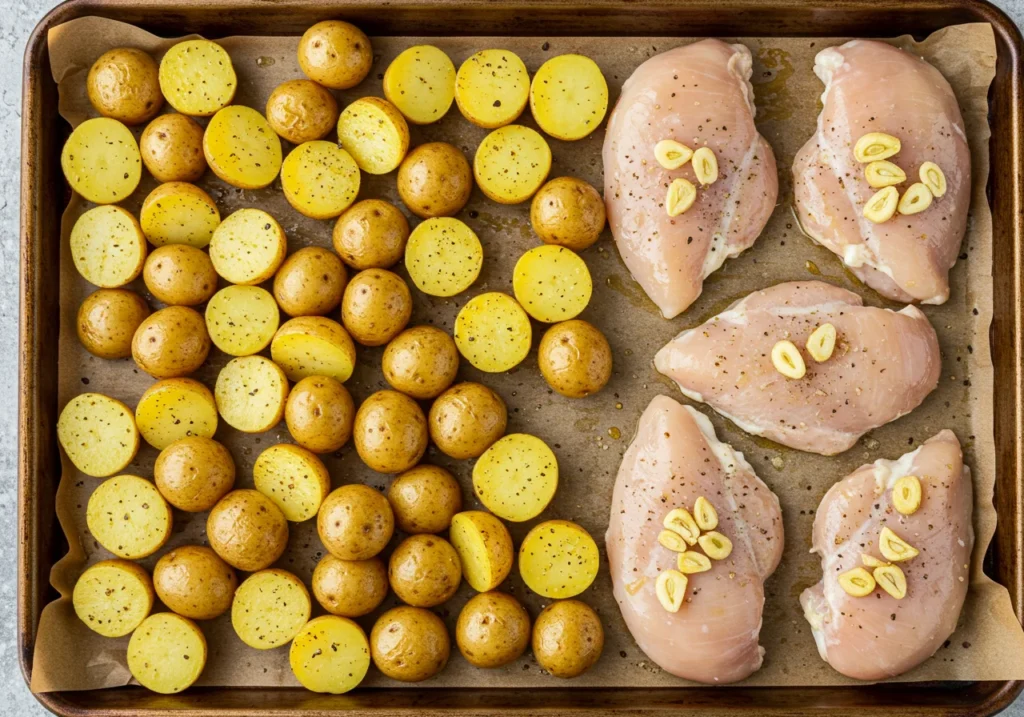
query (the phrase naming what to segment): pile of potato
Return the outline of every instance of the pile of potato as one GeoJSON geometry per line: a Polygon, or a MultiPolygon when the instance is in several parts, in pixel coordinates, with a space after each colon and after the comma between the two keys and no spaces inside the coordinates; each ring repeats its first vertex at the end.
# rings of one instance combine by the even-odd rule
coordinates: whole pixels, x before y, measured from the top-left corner
{"type": "Polygon", "coordinates": [[[441,672],[450,656],[450,636],[433,609],[452,598],[464,578],[477,593],[459,613],[455,643],[470,664],[491,669],[518,659],[530,642],[540,667],[561,678],[579,675],[600,657],[604,633],[595,611],[574,598],[591,585],[600,567],[597,545],[580,525],[555,519],[535,525],[516,552],[504,522],[532,521],[548,507],[558,487],[558,460],[542,439],[526,434],[506,434],[507,409],[500,395],[478,382],[456,382],[461,356],[483,372],[507,372],[531,350],[532,319],[550,325],[539,344],[539,369],[555,392],[578,399],[600,390],[612,375],[611,347],[598,329],[577,317],[589,303],[593,283],[580,251],[595,243],[605,225],[604,201],[592,186],[569,176],[547,181],[552,156],[544,136],[515,122],[528,103],[540,128],[557,139],[578,140],[598,128],[608,107],[607,84],[593,60],[575,54],[554,57],[531,78],[521,60],[506,50],[479,51],[458,68],[435,46],[411,46],[393,61],[382,79],[386,98],[364,97],[341,109],[331,90],[356,87],[368,74],[374,58],[368,37],[349,23],[328,20],[310,28],[299,42],[298,61],[307,78],[284,82],[272,92],[264,112],[232,103],[238,81],[228,53],[213,41],[191,40],[172,45],[158,65],[146,52],[121,47],[101,55],[87,76],[89,98],[100,116],[78,125],[65,145],[61,161],[70,187],[95,206],[81,215],[70,233],[71,256],[82,277],[99,288],[79,308],[76,331],[85,349],[104,359],[128,358],[156,380],[133,408],[100,393],[84,393],[70,400],[57,421],[58,442],[80,472],[104,479],[87,502],[87,529],[114,557],[85,569],[73,592],[75,612],[94,632],[113,637],[130,634],[127,663],[138,682],[156,692],[177,693],[197,680],[206,662],[206,641],[197,623],[228,613],[242,643],[259,650],[290,645],[290,663],[299,683],[316,692],[344,693],[362,682],[371,662],[396,681],[419,681],[441,672]],[[453,336],[433,326],[409,326],[414,300],[407,281],[391,269],[401,261],[418,292],[451,297],[472,287],[485,260],[479,237],[458,218],[475,184],[489,198],[506,204],[531,201],[530,220],[542,244],[520,257],[512,278],[514,296],[492,291],[471,298],[458,314],[453,336]],[[242,208],[223,218],[213,197],[194,184],[207,170],[234,187],[258,190],[278,179],[290,206],[308,217],[333,221],[332,250],[314,245],[290,253],[281,223],[261,208],[242,208]],[[269,431],[283,419],[294,442],[267,447],[253,464],[253,489],[237,489],[233,455],[214,438],[221,421],[246,434],[269,431]],[[410,148],[409,124],[436,123],[454,103],[469,121],[492,130],[477,149],[472,168],[458,148],[438,141],[410,148]],[[289,523],[313,520],[326,553],[312,576],[312,594],[295,574],[272,567],[288,547],[289,523]],[[335,488],[321,456],[350,443],[370,469],[395,476],[386,495],[359,483],[335,488]],[[376,392],[357,406],[344,384],[353,374],[358,346],[384,346],[381,370],[391,389],[376,392]],[[160,556],[151,575],[135,561],[158,552],[170,537],[174,511],[207,512],[206,545],[180,546],[160,556]],[[464,510],[460,485],[447,470],[421,462],[429,442],[454,460],[474,459],[473,491],[486,510],[464,510]],[[358,201],[361,173],[396,174],[399,196],[419,222],[413,229],[399,207],[373,197],[358,201]],[[498,589],[515,563],[532,591],[553,601],[532,623],[521,603],[498,589]],[[160,451],[152,479],[122,474],[144,441],[160,451]],[[145,199],[138,217],[117,205],[138,187],[143,167],[161,183],[145,199]],[[230,355],[212,389],[191,377],[213,350],[230,355]],[[369,637],[353,619],[375,612],[391,589],[404,604],[378,616],[369,637]],[[140,276],[159,310],[125,286],[140,276]],[[385,563],[380,556],[397,530],[406,534],[385,563]],[[147,123],[138,142],[128,126],[147,123]],[[157,598],[171,611],[150,614],[157,598]],[[315,599],[327,614],[311,619],[315,599]],[[280,138],[296,146],[285,156],[280,138]],[[176,112],[159,115],[166,101],[176,112]]]}

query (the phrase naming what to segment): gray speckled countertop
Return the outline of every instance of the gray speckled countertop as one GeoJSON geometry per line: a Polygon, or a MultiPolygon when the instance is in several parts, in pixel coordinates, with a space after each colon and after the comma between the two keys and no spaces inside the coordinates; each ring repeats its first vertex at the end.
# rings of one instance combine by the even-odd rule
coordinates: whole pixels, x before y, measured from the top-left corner
{"type": "MultiPolygon", "coordinates": [[[[18,331],[19,203],[18,197],[21,102],[21,73],[22,57],[28,36],[39,19],[59,2],[55,0],[0,0],[0,146],[8,147],[9,151],[0,153],[0,185],[4,188],[0,208],[0,335],[8,339],[0,342],[0,491],[0,644],[0,714],[24,717],[49,714],[35,700],[24,683],[18,663],[16,628],[16,536],[17,470],[16,447],[17,421],[17,342],[12,340],[18,331]]],[[[994,0],[995,4],[1004,8],[1020,26],[1024,22],[1024,0],[994,0]]],[[[1024,697],[1004,713],[1012,717],[1024,717],[1024,697]]]]}

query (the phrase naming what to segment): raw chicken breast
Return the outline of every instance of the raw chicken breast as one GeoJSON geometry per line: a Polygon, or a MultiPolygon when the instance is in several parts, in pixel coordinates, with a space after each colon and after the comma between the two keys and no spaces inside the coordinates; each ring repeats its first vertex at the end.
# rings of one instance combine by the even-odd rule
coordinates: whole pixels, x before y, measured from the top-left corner
{"type": "Polygon", "coordinates": [[[895,461],[882,460],[866,465],[833,486],[826,494],[815,516],[812,551],[822,555],[823,580],[802,593],[800,600],[822,658],[842,674],[861,680],[878,680],[900,675],[929,658],[954,631],[968,589],[970,557],[975,537],[972,526],[972,489],[969,469],[963,465],[960,443],[952,432],[945,429],[916,450],[895,461]],[[880,560],[879,533],[886,526],[921,553],[916,557],[895,564],[905,573],[907,588],[905,598],[897,600],[878,587],[867,597],[852,597],[838,583],[838,575],[862,565],[862,552],[880,560]],[[898,478],[909,475],[917,476],[923,489],[920,508],[909,517],[898,513],[892,503],[892,487],[898,478]]]}
{"type": "Polygon", "coordinates": [[[795,157],[793,168],[796,211],[805,232],[839,256],[858,277],[885,297],[901,302],[944,303],[949,297],[948,272],[955,263],[965,231],[970,200],[971,162],[960,109],[950,86],[938,70],[918,57],[879,41],[857,40],[817,53],[814,71],[826,86],[816,132],[795,157]],[[877,191],[864,180],[864,166],[855,159],[853,149],[858,139],[869,132],[884,132],[900,139],[901,151],[888,159],[906,172],[907,181],[897,186],[901,196],[909,185],[919,181],[919,168],[926,160],[938,164],[947,178],[947,192],[922,213],[906,216],[898,214],[884,223],[875,224],[862,215],[867,200],[877,191]]]}
{"type": "Polygon", "coordinates": [[[684,311],[701,293],[703,280],[729,259],[750,248],[765,225],[775,205],[779,188],[773,151],[754,126],[755,109],[751,84],[752,58],[747,47],[709,39],[660,54],[644,62],[623,85],[621,95],[609,121],[603,151],[606,202],[609,225],[626,266],[667,319],[684,311]],[[717,181],[702,189],[689,163],[676,170],[665,170],[655,158],[654,146],[663,139],[674,139],[690,148],[711,147],[720,167],[717,181]],[[698,188],[696,201],[688,211],[674,218],[667,215],[665,200],[669,184],[677,177],[687,178],[698,188]]]}
{"type": "Polygon", "coordinates": [[[758,644],[764,600],[763,581],[776,569],[783,550],[783,525],[778,498],[755,474],[741,453],[718,441],[710,421],[700,413],[665,396],[655,397],[640,418],[637,434],[623,458],[614,490],[606,544],[615,596],[630,632],[648,657],[671,674],[703,683],[726,683],[744,679],[760,667],[764,650],[758,644]],[[677,555],[657,542],[664,518],[673,508],[684,507],[690,510],[701,495],[713,503],[720,519],[716,530],[731,540],[734,548],[726,559],[712,562],[711,570],[690,575],[685,600],[677,613],[668,612],[657,599],[655,584],[661,571],[676,568],[677,555]]]}
{"type": "Polygon", "coordinates": [[[682,332],[657,353],[655,368],[675,381],[686,396],[708,404],[745,431],[797,449],[831,456],[851,448],[862,434],[914,410],[937,385],[941,360],[936,333],[923,312],[911,305],[897,312],[863,305],[859,295],[820,281],[784,283],[752,294],[696,328],[682,332]],[[799,348],[806,363],[806,376],[795,381],[777,372],[771,357],[774,344],[787,338],[799,348]],[[839,336],[831,359],[817,364],[804,349],[809,336],[820,324],[833,323],[839,336]]]}

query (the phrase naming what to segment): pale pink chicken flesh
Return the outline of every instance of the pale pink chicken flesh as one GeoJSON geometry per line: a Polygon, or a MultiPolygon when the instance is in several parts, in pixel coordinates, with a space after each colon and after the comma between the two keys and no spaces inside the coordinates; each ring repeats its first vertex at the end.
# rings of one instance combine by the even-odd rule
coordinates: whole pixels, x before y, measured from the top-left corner
{"type": "Polygon", "coordinates": [[[626,623],[641,650],[665,671],[683,678],[710,684],[736,682],[760,668],[764,651],[758,643],[764,600],[763,582],[776,568],[783,551],[783,524],[778,497],[757,477],[742,455],[718,440],[708,418],[666,396],[655,397],[640,418],[637,434],[625,454],[615,483],[606,543],[614,594],[626,623]],[[691,510],[700,495],[709,500],[718,511],[718,530],[733,542],[733,551],[725,560],[713,561],[711,570],[690,575],[685,600],[676,614],[666,610],[656,597],[655,580],[663,570],[676,568],[678,554],[658,544],[665,516],[677,506],[691,510]]]}
{"type": "Polygon", "coordinates": [[[965,231],[970,201],[971,161],[960,108],[949,84],[936,68],[907,52],[878,41],[856,40],[817,53],[814,71],[826,85],[816,132],[796,155],[793,167],[796,211],[805,233],[838,255],[859,278],[887,298],[903,302],[942,304],[949,298],[948,273],[956,261],[965,231]],[[901,151],[887,160],[903,169],[908,179],[897,187],[901,196],[909,185],[919,181],[919,166],[928,161],[938,164],[947,179],[947,192],[921,213],[905,216],[897,213],[892,219],[877,225],[863,216],[864,206],[875,191],[864,178],[865,166],[855,159],[853,150],[858,138],[870,132],[882,132],[900,139],[901,151]]]}
{"type": "Polygon", "coordinates": [[[960,443],[951,431],[943,430],[916,450],[896,460],[880,460],[864,466],[836,484],[826,493],[815,516],[812,551],[822,555],[823,580],[802,593],[800,600],[822,658],[843,675],[862,680],[879,680],[903,674],[931,656],[954,631],[968,589],[970,557],[974,541],[972,522],[972,489],[969,469],[963,465],[960,443]],[[907,595],[898,600],[879,588],[866,597],[854,597],[843,591],[837,576],[862,565],[862,553],[884,560],[878,546],[881,529],[887,527],[921,553],[916,558],[896,563],[907,577],[907,595]],[[918,476],[923,490],[920,508],[910,516],[901,515],[892,504],[892,487],[898,478],[908,475],[918,476]]]}
{"type": "Polygon", "coordinates": [[[704,279],[729,259],[749,248],[763,229],[775,205],[778,192],[778,178],[772,149],[753,124],[755,109],[750,79],[752,64],[749,48],[708,39],[654,56],[638,67],[626,82],[608,124],[603,151],[606,205],[609,225],[628,270],[667,319],[684,311],[700,295],[704,279]],[[664,139],[674,139],[694,150],[706,146],[713,150],[719,166],[718,181],[701,188],[690,163],[672,171],[662,167],[655,158],[655,144],[664,139]],[[664,205],[668,187],[676,177],[688,178],[698,190],[695,204],[683,214],[670,218],[664,205]]]}
{"type": "Polygon", "coordinates": [[[788,282],[753,293],[701,325],[682,332],[656,354],[655,368],[676,382],[687,397],[708,404],[746,431],[796,449],[832,456],[848,449],[866,432],[902,416],[917,407],[938,383],[941,360],[936,333],[923,312],[911,305],[897,312],[863,305],[859,295],[825,282],[788,282]],[[806,376],[790,380],[775,368],[771,356],[774,344],[789,339],[800,351],[806,364],[806,376]],[[820,364],[814,361],[804,347],[810,334],[824,323],[832,323],[839,335],[832,357],[820,364]]]}

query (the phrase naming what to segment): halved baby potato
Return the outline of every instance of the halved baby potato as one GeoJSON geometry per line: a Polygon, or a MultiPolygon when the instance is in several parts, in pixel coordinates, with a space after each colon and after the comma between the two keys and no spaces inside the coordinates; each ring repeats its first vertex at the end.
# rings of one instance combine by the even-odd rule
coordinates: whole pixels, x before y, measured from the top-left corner
{"type": "Polygon", "coordinates": [[[450,528],[450,540],[460,558],[464,577],[471,587],[478,592],[487,592],[498,587],[511,570],[514,556],[514,550],[511,536],[505,525],[495,515],[482,511],[464,511],[453,516],[450,528]]]}
{"type": "Polygon", "coordinates": [[[203,136],[203,148],[206,161],[210,168],[220,179],[233,186],[245,189],[257,189],[269,186],[277,176],[282,166],[282,149],[280,139],[266,119],[257,111],[246,106],[232,105],[218,111],[210,121],[203,136]]]}
{"type": "Polygon", "coordinates": [[[592,280],[585,261],[570,249],[555,245],[543,245],[529,250],[521,256],[515,267],[513,275],[513,289],[517,300],[532,317],[542,322],[551,323],[572,319],[584,310],[589,303],[592,292],[592,280]]]}
{"type": "Polygon", "coordinates": [[[343,383],[350,378],[354,368],[356,353],[353,341],[342,325],[332,320],[318,315],[292,318],[279,328],[271,343],[271,354],[274,362],[282,368],[289,380],[298,381],[308,376],[320,375],[332,377],[343,383]]]}
{"type": "Polygon", "coordinates": [[[333,615],[324,615],[311,620],[301,629],[292,642],[289,653],[289,661],[293,674],[306,689],[320,693],[343,694],[359,685],[368,671],[371,659],[369,643],[365,633],[359,625],[350,619],[333,615]]]}
{"type": "Polygon", "coordinates": [[[347,151],[333,142],[318,140],[303,143],[290,152],[284,161],[281,172],[281,183],[284,194],[291,206],[304,215],[316,219],[328,219],[340,216],[354,201],[360,189],[360,172],[355,160],[347,151]]]}
{"type": "Polygon", "coordinates": [[[149,54],[137,48],[117,47],[102,54],[93,64],[89,71],[86,82],[87,93],[90,103],[101,115],[118,120],[128,125],[137,125],[152,119],[162,108],[164,100],[159,88],[157,64],[149,54]]]}
{"type": "Polygon", "coordinates": [[[298,64],[307,77],[319,84],[332,89],[346,89],[356,86],[365,78],[372,66],[374,57],[370,41],[366,34],[352,24],[339,20],[324,20],[313,25],[304,32],[299,42],[297,52],[298,64]]]}
{"type": "Polygon", "coordinates": [[[379,199],[364,199],[353,205],[337,220],[332,235],[334,249],[346,264],[359,271],[372,268],[389,268],[401,259],[410,232],[408,222],[403,213],[394,205],[379,199]]]}
{"type": "Polygon", "coordinates": [[[491,373],[508,371],[525,359],[529,352],[532,338],[532,329],[528,315],[515,299],[501,292],[490,292],[473,297],[457,314],[454,329],[454,338],[459,351],[472,365],[480,370],[491,373]]]}
{"type": "Polygon", "coordinates": [[[591,58],[578,54],[567,54],[554,57],[543,63],[533,78],[530,93],[530,103],[532,115],[543,131],[555,138],[570,141],[582,139],[598,128],[606,113],[608,105],[608,90],[607,83],[598,65],[591,58]]]}
{"type": "Polygon", "coordinates": [[[177,509],[188,512],[203,512],[211,510],[233,487],[236,476],[236,467],[230,451],[222,444],[210,438],[196,436],[180,439],[161,451],[155,462],[153,471],[155,485],[167,501],[177,509]]]}
{"type": "Polygon", "coordinates": [[[288,444],[278,444],[264,450],[257,459],[253,467],[254,487],[273,501],[278,506],[289,521],[301,522],[316,516],[323,500],[330,491],[330,476],[323,462],[313,453],[299,446],[288,444]]]}
{"type": "Polygon", "coordinates": [[[245,208],[232,213],[216,228],[210,241],[210,257],[218,274],[230,283],[244,285],[256,285],[271,278],[285,259],[287,248],[286,236],[280,224],[267,212],[253,208],[245,208]]]}
{"type": "Polygon", "coordinates": [[[479,275],[483,261],[482,246],[475,232],[460,220],[448,217],[440,217],[425,220],[413,230],[406,245],[405,264],[410,276],[417,288],[429,295],[446,297],[458,294],[470,287],[479,275]]]}
{"type": "Polygon", "coordinates": [[[134,192],[141,178],[142,160],[138,145],[130,130],[118,120],[103,117],[85,120],[72,132],[62,150],[61,161],[63,172],[71,188],[87,200],[99,204],[112,204],[122,201],[134,192]]]}
{"type": "Polygon", "coordinates": [[[480,143],[474,158],[474,176],[482,192],[489,198],[501,204],[517,204],[528,200],[544,183],[550,171],[552,158],[550,147],[541,135],[531,128],[520,125],[508,125],[492,132],[480,143]]]}
{"type": "Polygon", "coordinates": [[[122,286],[134,280],[142,270],[147,254],[146,240],[139,223],[131,213],[117,206],[106,205],[93,208],[81,215],[73,226],[70,237],[70,249],[75,267],[86,280],[100,288],[114,288],[122,286]]]}
{"type": "Polygon", "coordinates": [[[500,49],[490,49],[478,52],[464,61],[458,70],[455,87],[455,100],[463,116],[472,123],[487,129],[502,127],[516,120],[524,110],[528,101],[530,88],[529,74],[524,63],[515,53],[500,49]]]}
{"type": "Polygon", "coordinates": [[[86,569],[78,579],[74,587],[72,598],[74,610],[79,619],[95,632],[105,637],[121,637],[134,631],[151,612],[155,596],[152,579],[143,567],[133,562],[121,559],[99,561],[86,569]]]}
{"type": "Polygon", "coordinates": [[[139,434],[131,409],[122,402],[99,393],[84,393],[73,398],[62,411],[57,423],[58,438],[68,457],[78,470],[93,477],[105,477],[121,471],[134,459],[140,444],[139,434]]]}
{"type": "Polygon", "coordinates": [[[409,122],[419,125],[431,124],[443,118],[449,109],[455,97],[456,70],[454,64],[444,51],[432,45],[418,45],[409,48],[398,55],[387,68],[383,80],[383,88],[386,98],[397,107],[409,122]]]}
{"type": "Polygon", "coordinates": [[[562,520],[552,520],[540,523],[529,532],[521,545],[518,560],[520,574],[529,589],[541,596],[554,599],[571,598],[583,592],[592,584],[598,573],[600,560],[597,545],[588,532],[578,524],[562,520]]]}
{"type": "Polygon", "coordinates": [[[200,179],[208,167],[203,152],[203,139],[204,129],[194,120],[186,115],[175,113],[169,113],[160,116],[148,123],[141,136],[139,142],[143,163],[156,180],[160,182],[169,182],[176,181],[193,182],[200,179]]]}
{"type": "Polygon", "coordinates": [[[260,433],[274,427],[282,419],[288,391],[288,382],[284,372],[273,362],[261,356],[254,355],[232,359],[219,372],[214,391],[217,408],[221,416],[230,426],[247,433],[260,433]]]}
{"type": "Polygon", "coordinates": [[[159,185],[146,197],[140,211],[140,224],[147,239],[157,247],[169,244],[185,244],[202,249],[209,244],[215,230],[221,222],[221,216],[214,200],[201,188],[185,182],[168,182],[159,185]]]}
{"type": "Polygon", "coordinates": [[[192,308],[181,306],[170,306],[153,313],[140,324],[132,339],[132,355],[139,368],[157,379],[181,377],[196,371],[205,361],[208,356],[211,343],[202,316],[192,308]]]}
{"type": "Polygon", "coordinates": [[[478,460],[473,469],[473,480],[474,492],[488,510],[503,519],[515,522],[527,521],[539,515],[548,505],[554,496],[558,483],[558,463],[554,454],[544,441],[534,436],[520,433],[507,435],[495,442],[478,460]]]}
{"type": "Polygon", "coordinates": [[[339,117],[337,127],[339,144],[353,157],[359,168],[370,174],[387,174],[398,167],[408,151],[410,139],[408,126],[402,114],[388,101],[375,97],[365,97],[354,102],[344,109],[339,117]]]}
{"type": "Polygon", "coordinates": [[[207,387],[198,381],[187,378],[173,378],[156,382],[148,388],[139,400],[135,413],[136,422],[143,438],[156,449],[162,450],[178,440],[192,436],[210,438],[215,434],[218,422],[217,409],[213,395],[207,387]]]}
{"type": "Polygon", "coordinates": [[[266,116],[268,121],[278,135],[297,145],[310,141],[322,139],[335,127],[339,112],[337,101],[326,88],[317,83],[307,79],[287,80],[276,87],[271,94],[266,105],[266,116]]]}
{"type": "Polygon", "coordinates": [[[233,356],[246,356],[260,352],[270,343],[279,326],[280,312],[272,294],[261,287],[232,285],[219,290],[208,302],[205,314],[206,326],[213,344],[223,352],[233,356]]]}
{"type": "Polygon", "coordinates": [[[318,246],[306,246],[291,254],[282,264],[275,276],[273,284],[274,297],[281,309],[290,316],[325,315],[339,306],[348,278],[345,266],[338,255],[326,248],[318,246]]]}
{"type": "Polygon", "coordinates": [[[145,285],[155,299],[169,305],[196,306],[209,300],[217,289],[217,275],[208,254],[200,249],[184,244],[170,244],[158,248],[149,254],[144,265],[143,278],[145,285]]]}
{"type": "Polygon", "coordinates": [[[161,694],[174,694],[182,691],[194,683],[203,671],[207,658],[207,644],[203,633],[193,621],[171,612],[163,612],[150,616],[135,630],[129,642],[127,653],[127,664],[132,675],[143,687],[161,694]]]}
{"type": "Polygon", "coordinates": [[[154,484],[146,479],[132,475],[119,475],[106,480],[97,487],[90,497],[87,506],[86,517],[89,533],[106,549],[118,557],[136,560],[152,555],[164,545],[170,536],[172,524],[171,509],[154,484]]]}
{"type": "Polygon", "coordinates": [[[246,644],[256,649],[267,650],[286,644],[294,638],[308,621],[311,611],[311,601],[309,593],[302,581],[290,572],[279,569],[266,569],[251,574],[236,590],[231,612],[232,626],[240,639],[246,644]]]}
{"type": "Polygon", "coordinates": [[[238,82],[230,56],[219,44],[208,40],[199,39],[180,42],[170,48],[161,59],[159,70],[159,81],[161,92],[171,106],[182,114],[196,116],[210,116],[230,104],[234,97],[238,82]]]}
{"type": "Polygon", "coordinates": [[[132,340],[137,329],[150,314],[149,305],[136,293],[127,289],[100,289],[87,296],[79,308],[76,326],[78,337],[83,347],[92,354],[101,358],[113,359],[130,357],[132,340]]]}

